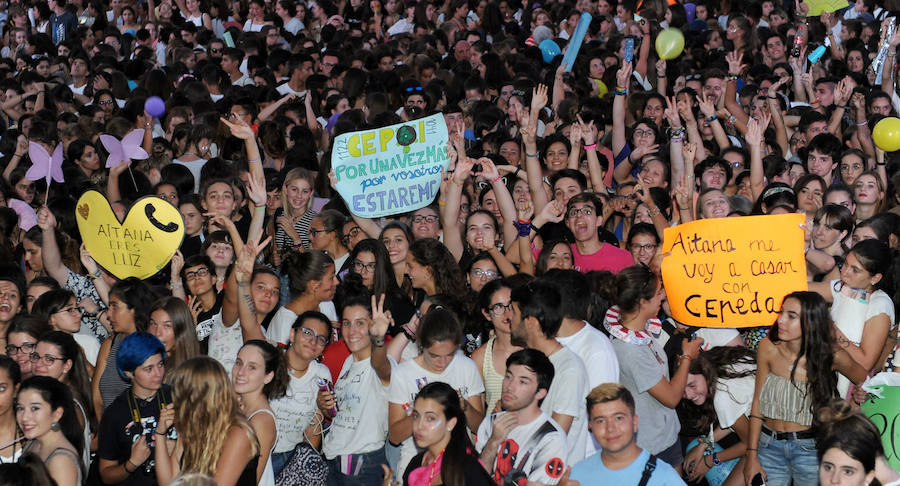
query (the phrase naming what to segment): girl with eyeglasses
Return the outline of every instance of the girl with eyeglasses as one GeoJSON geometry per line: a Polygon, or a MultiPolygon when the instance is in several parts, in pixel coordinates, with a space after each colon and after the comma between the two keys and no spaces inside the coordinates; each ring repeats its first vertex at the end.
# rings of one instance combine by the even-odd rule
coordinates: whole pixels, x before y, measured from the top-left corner
{"type": "Polygon", "coordinates": [[[636,264],[650,265],[653,259],[656,255],[661,242],[659,235],[653,225],[646,223],[637,223],[631,227],[627,240],[627,247],[633,256],[636,264]]]}
{"type": "Polygon", "coordinates": [[[6,355],[16,361],[24,379],[33,376],[33,367],[29,357],[33,351],[40,336],[52,330],[45,319],[37,316],[21,314],[13,318],[6,332],[6,355]]]}
{"type": "MultiPolygon", "coordinates": [[[[397,284],[393,267],[390,262],[390,256],[383,243],[375,239],[366,239],[359,242],[350,254],[347,274],[344,281],[356,275],[368,290],[377,295],[386,295],[385,308],[391,312],[396,323],[407,323],[414,315],[416,310],[412,303],[397,284]]],[[[397,335],[401,330],[399,326],[394,326],[387,332],[392,336],[397,335]]]]}
{"type": "Polygon", "coordinates": [[[100,342],[94,337],[90,335],[79,333],[81,327],[82,309],[77,304],[74,293],[66,289],[59,289],[46,292],[36,300],[32,309],[32,314],[46,318],[54,330],[66,332],[72,336],[82,349],[89,365],[89,369],[92,374],[100,347],[100,342]]]}
{"type": "Polygon", "coordinates": [[[98,423],[93,413],[93,407],[90,382],[90,374],[83,353],[71,334],[60,331],[52,331],[42,336],[30,356],[35,376],[47,376],[63,383],[69,387],[74,398],[74,404],[78,421],[82,428],[85,446],[82,452],[82,460],[85,468],[90,466],[90,447],[92,434],[98,433],[98,423]]]}
{"type": "Polygon", "coordinates": [[[487,283],[478,294],[478,304],[482,317],[490,323],[491,331],[487,342],[472,353],[471,358],[476,364],[481,374],[485,389],[485,397],[486,403],[485,410],[487,414],[494,413],[498,410],[502,389],[502,383],[506,370],[506,359],[513,353],[523,348],[511,343],[511,320],[513,316],[510,297],[512,289],[509,282],[504,279],[499,279],[487,283]]]}
{"type": "Polygon", "coordinates": [[[277,477],[286,464],[291,461],[297,445],[304,441],[317,450],[321,447],[324,418],[316,404],[316,398],[321,382],[332,382],[332,376],[328,368],[317,361],[330,341],[331,323],[325,315],[317,311],[307,311],[299,316],[292,326],[290,343],[284,355],[288,373],[289,382],[284,396],[270,401],[269,405],[274,413],[278,434],[271,457],[274,475],[277,477]]]}

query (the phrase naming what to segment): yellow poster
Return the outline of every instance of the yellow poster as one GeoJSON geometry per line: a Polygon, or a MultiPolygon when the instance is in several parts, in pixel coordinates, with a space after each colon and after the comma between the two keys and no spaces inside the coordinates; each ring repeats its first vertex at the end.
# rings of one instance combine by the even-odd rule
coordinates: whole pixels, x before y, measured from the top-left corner
{"type": "Polygon", "coordinates": [[[154,275],[168,264],[184,238],[184,222],[177,208],[167,201],[155,196],[142,197],[130,207],[123,222],[118,220],[105,196],[94,190],[83,193],[76,205],[76,219],[81,236],[86,248],[97,263],[117,278],[135,277],[145,279],[154,275]]]}
{"type": "Polygon", "coordinates": [[[848,0],[805,0],[805,3],[810,6],[809,16],[820,16],[822,12],[835,12],[838,10],[845,8],[849,6],[848,0]]]}
{"type": "Polygon", "coordinates": [[[806,265],[804,250],[804,234],[805,214],[787,214],[783,215],[708,219],[700,220],[665,229],[663,246],[662,277],[673,316],[678,321],[687,325],[703,327],[750,327],[773,324],[784,296],[794,291],[807,290],[806,265]]]}

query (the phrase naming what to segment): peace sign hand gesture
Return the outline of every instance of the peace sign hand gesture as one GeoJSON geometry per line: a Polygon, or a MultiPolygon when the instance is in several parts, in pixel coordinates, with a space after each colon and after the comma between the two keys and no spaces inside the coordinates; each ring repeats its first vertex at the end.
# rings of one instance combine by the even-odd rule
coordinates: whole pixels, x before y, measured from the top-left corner
{"type": "Polygon", "coordinates": [[[377,301],[374,295],[371,297],[372,319],[369,329],[370,338],[374,340],[383,340],[392,321],[390,314],[390,311],[384,312],[385,295],[383,293],[377,301]]]}

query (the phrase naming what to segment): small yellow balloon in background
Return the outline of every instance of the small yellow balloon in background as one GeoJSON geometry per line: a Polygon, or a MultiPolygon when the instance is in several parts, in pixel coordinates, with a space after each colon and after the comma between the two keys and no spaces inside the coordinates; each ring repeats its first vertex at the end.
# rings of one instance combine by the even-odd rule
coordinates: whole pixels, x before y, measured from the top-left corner
{"type": "Polygon", "coordinates": [[[900,150],[900,120],[896,117],[886,117],[876,124],[872,133],[873,139],[876,145],[881,149],[887,152],[892,152],[900,150]]]}
{"type": "Polygon", "coordinates": [[[659,57],[664,60],[670,60],[679,56],[683,50],[685,40],[683,34],[679,29],[673,28],[667,28],[660,32],[656,39],[655,46],[659,57]]]}

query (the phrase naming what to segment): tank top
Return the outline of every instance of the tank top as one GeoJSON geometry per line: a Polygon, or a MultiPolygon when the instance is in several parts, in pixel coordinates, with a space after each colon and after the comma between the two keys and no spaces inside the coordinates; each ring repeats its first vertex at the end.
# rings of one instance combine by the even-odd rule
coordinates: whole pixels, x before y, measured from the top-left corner
{"type": "MultiPolygon", "coordinates": [[[[276,439],[273,443],[272,449],[270,450],[263,473],[257,486],[275,486],[275,482],[274,471],[272,463],[272,454],[274,451],[275,444],[277,443],[277,435],[276,439]]],[[[255,411],[246,418],[249,422],[253,417],[259,413],[266,413],[270,415],[272,419],[277,421],[272,411],[264,408],[265,409],[259,409],[255,411]]],[[[258,457],[256,461],[252,461],[256,465],[258,465],[258,457]]],[[[254,467],[254,476],[255,472],[256,467],[254,467]]],[[[276,429],[276,435],[277,433],[277,427],[276,429]]]]}
{"type": "Polygon", "coordinates": [[[50,453],[45,461],[44,460],[45,464],[49,464],[50,460],[55,456],[59,455],[68,457],[75,465],[78,472],[77,475],[77,480],[76,484],[82,484],[83,480],[83,476],[82,467],[76,454],[70,450],[60,447],[55,449],[50,453]]]}
{"type": "Polygon", "coordinates": [[[493,348],[496,338],[496,334],[492,334],[487,343],[482,370],[483,379],[486,393],[486,412],[489,414],[493,412],[496,402],[500,400],[502,393],[502,385],[503,377],[495,369],[493,365],[493,348]]]}
{"type": "Polygon", "coordinates": [[[126,335],[122,334],[116,334],[113,338],[112,344],[110,348],[105,368],[99,382],[99,389],[103,403],[104,411],[129,385],[119,375],[116,366],[116,359],[119,346],[126,335]]]}
{"type": "Polygon", "coordinates": [[[811,410],[811,402],[812,398],[809,392],[807,382],[795,381],[770,373],[766,378],[760,394],[760,412],[765,417],[778,420],[793,422],[808,426],[812,426],[813,416],[811,410]]]}

